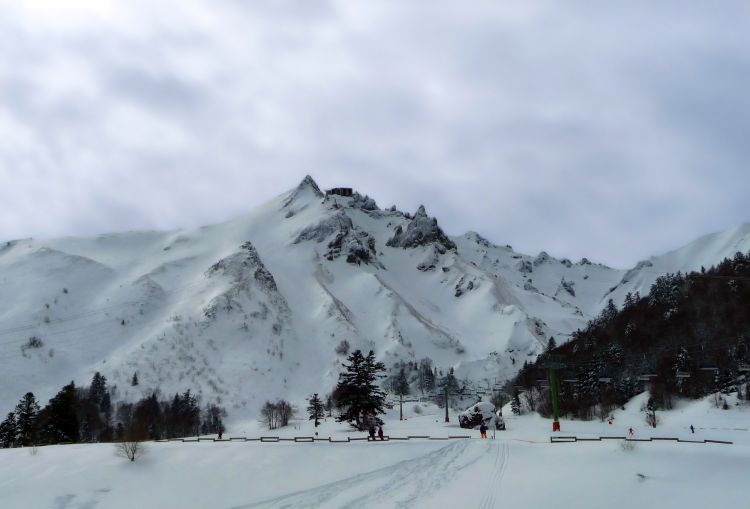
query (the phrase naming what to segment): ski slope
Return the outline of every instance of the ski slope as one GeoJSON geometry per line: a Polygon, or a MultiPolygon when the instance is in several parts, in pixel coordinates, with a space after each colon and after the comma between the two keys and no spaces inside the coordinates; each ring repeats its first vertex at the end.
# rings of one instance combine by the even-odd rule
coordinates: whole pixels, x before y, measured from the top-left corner
{"type": "MultiPolygon", "coordinates": [[[[486,509],[513,506],[544,507],[552,500],[561,507],[594,508],[608,507],[625,508],[662,507],[667,508],[744,507],[746,500],[745,480],[750,464],[749,407],[733,407],[729,411],[713,408],[709,400],[682,403],[675,411],[660,413],[661,424],[654,430],[647,427],[639,410],[647,395],[641,395],[615,414],[613,423],[562,421],[563,433],[584,436],[625,434],[629,427],[635,428],[636,437],[667,436],[734,441],[733,445],[656,442],[638,443],[632,451],[623,450],[619,441],[561,444],[549,444],[549,421],[533,415],[507,418],[508,430],[496,432],[495,439],[480,440],[476,430],[460,430],[455,423],[443,424],[439,408],[424,404],[422,416],[406,408],[407,421],[399,421],[396,408],[386,419],[385,431],[394,436],[420,435],[443,436],[469,433],[471,440],[326,443],[263,443],[253,442],[147,443],[147,452],[133,463],[115,456],[112,443],[40,447],[34,455],[31,449],[0,449],[0,507],[12,509],[30,507],[113,509],[140,507],[181,508],[440,508],[456,507],[486,509]],[[689,424],[697,426],[696,435],[690,434],[689,424]]],[[[362,435],[328,420],[318,430],[321,436],[339,437],[362,435]]],[[[295,426],[265,434],[284,436],[312,435],[312,424],[301,420],[295,426]]],[[[228,430],[229,436],[246,431],[263,432],[250,420],[241,428],[228,430]]]]}

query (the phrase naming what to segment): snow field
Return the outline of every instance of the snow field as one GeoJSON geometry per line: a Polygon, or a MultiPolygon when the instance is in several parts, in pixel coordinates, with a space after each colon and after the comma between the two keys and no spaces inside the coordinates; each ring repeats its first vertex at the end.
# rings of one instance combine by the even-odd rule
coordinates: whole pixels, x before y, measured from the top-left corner
{"type": "MultiPolygon", "coordinates": [[[[472,434],[472,440],[327,443],[267,443],[251,442],[147,443],[148,452],[134,463],[115,456],[113,444],[76,445],[41,447],[35,455],[28,449],[0,450],[0,507],[13,509],[30,507],[119,509],[137,507],[190,508],[455,508],[546,507],[553,501],[560,507],[591,508],[670,508],[746,507],[746,477],[750,467],[750,432],[732,429],[748,424],[748,409],[735,407],[727,411],[712,408],[709,400],[684,403],[676,411],[659,413],[663,422],[654,431],[646,428],[639,411],[642,395],[614,415],[614,424],[562,420],[562,434],[597,436],[607,429],[609,435],[633,425],[637,436],[691,436],[688,426],[723,428],[698,432],[693,437],[735,441],[735,445],[667,443],[658,442],[638,443],[632,451],[622,450],[621,441],[561,444],[549,444],[550,421],[537,416],[507,417],[508,431],[496,432],[495,439],[479,440],[477,430],[461,430],[455,422],[443,424],[439,408],[428,405],[423,416],[410,413],[406,421],[398,421],[398,408],[389,411],[384,429],[393,436],[418,435],[440,436],[472,434]]],[[[308,436],[314,434],[312,423],[305,421],[293,427],[261,433],[270,436],[308,436]]],[[[320,436],[364,436],[330,420],[318,429],[320,436]]],[[[230,427],[227,437],[253,430],[251,421],[230,427]]]]}

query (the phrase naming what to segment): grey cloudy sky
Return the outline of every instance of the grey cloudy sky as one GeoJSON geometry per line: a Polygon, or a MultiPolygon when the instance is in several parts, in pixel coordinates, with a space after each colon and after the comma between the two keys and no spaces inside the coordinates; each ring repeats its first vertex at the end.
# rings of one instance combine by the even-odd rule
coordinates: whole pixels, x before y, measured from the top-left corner
{"type": "Polygon", "coordinates": [[[374,197],[379,204],[412,211],[422,202],[451,235],[474,229],[494,241],[533,254],[541,250],[577,259],[583,256],[615,266],[629,266],[644,257],[671,249],[700,235],[750,221],[750,4],[746,1],[474,1],[312,1],[0,0],[0,239],[89,234],[110,231],[202,225],[238,216],[289,188],[310,172],[322,187],[350,185],[374,197]]]}

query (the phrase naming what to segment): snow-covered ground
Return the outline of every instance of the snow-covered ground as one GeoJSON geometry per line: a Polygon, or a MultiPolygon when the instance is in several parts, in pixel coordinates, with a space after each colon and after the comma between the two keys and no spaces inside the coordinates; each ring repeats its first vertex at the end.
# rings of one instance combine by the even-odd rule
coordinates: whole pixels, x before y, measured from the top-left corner
{"type": "MultiPolygon", "coordinates": [[[[622,435],[632,426],[637,437],[663,436],[734,441],[733,445],[656,442],[636,443],[634,450],[624,450],[620,441],[550,444],[550,421],[533,415],[507,418],[508,430],[495,432],[495,439],[480,440],[478,431],[460,429],[455,422],[444,424],[440,408],[422,404],[422,415],[414,414],[413,404],[405,406],[406,421],[399,421],[397,407],[388,413],[385,432],[394,436],[419,435],[441,436],[471,434],[472,440],[327,443],[263,443],[253,442],[147,443],[147,453],[133,463],[115,456],[112,444],[54,446],[40,448],[0,450],[0,508],[25,508],[219,508],[474,508],[515,507],[636,508],[653,507],[668,508],[747,507],[746,477],[750,467],[750,407],[714,408],[709,400],[683,403],[675,411],[658,413],[661,422],[655,430],[646,427],[640,408],[646,395],[639,396],[614,414],[614,423],[562,421],[562,434],[583,436],[622,435]],[[689,429],[691,423],[697,428],[694,436],[689,429]]],[[[226,435],[254,435],[301,436],[313,434],[312,422],[305,421],[276,432],[262,431],[254,421],[235,425],[226,435]]],[[[363,436],[329,420],[318,429],[319,436],[363,436]]]]}

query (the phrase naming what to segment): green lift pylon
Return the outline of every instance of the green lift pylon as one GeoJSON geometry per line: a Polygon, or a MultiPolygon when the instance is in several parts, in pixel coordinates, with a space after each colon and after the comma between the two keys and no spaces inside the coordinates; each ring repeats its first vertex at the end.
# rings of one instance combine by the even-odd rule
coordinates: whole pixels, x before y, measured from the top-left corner
{"type": "Polygon", "coordinates": [[[548,369],[548,378],[550,385],[550,390],[553,416],[552,432],[560,431],[558,393],[557,370],[565,368],[567,366],[561,361],[560,357],[552,354],[547,354],[540,366],[548,369]]]}

